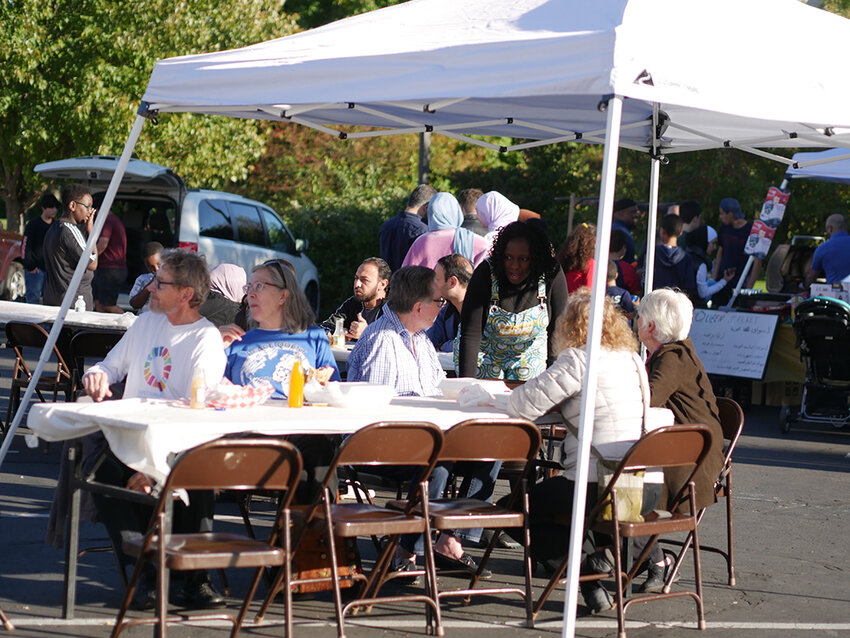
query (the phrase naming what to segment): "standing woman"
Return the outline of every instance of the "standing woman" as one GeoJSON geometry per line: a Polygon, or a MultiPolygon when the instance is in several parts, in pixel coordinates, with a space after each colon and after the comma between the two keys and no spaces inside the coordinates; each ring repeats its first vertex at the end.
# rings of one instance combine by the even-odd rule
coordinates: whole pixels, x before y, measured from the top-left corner
{"type": "Polygon", "coordinates": [[[596,236],[596,225],[583,223],[576,226],[558,250],[556,257],[566,277],[567,287],[570,294],[582,287],[590,287],[592,283],[594,264],[594,259],[596,236]]]}
{"type": "Polygon", "coordinates": [[[557,356],[551,337],[556,319],[565,308],[568,295],[564,276],[555,258],[551,243],[537,225],[515,221],[503,228],[498,234],[489,258],[476,268],[470,281],[462,309],[458,359],[459,377],[502,378],[513,380],[528,380],[540,374],[557,356]]]}

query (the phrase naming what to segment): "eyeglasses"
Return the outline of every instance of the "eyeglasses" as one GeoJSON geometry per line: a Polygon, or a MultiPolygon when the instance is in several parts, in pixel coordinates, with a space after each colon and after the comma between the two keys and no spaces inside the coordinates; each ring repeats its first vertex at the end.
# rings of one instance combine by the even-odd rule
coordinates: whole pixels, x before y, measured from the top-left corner
{"type": "Polygon", "coordinates": [[[284,291],[285,287],[269,282],[256,282],[254,283],[249,283],[242,287],[243,293],[248,294],[253,293],[257,294],[261,293],[266,286],[271,286],[284,291]]]}
{"type": "Polygon", "coordinates": [[[443,306],[446,302],[444,298],[441,297],[439,298],[432,299],[432,302],[439,306],[443,306]]]}
{"type": "Polygon", "coordinates": [[[94,206],[80,201],[74,200],[73,200],[75,204],[76,203],[82,206],[83,206],[89,210],[92,211],[96,210],[94,206]]]}
{"type": "Polygon", "coordinates": [[[156,276],[152,277],[152,282],[155,286],[157,290],[161,290],[163,286],[167,285],[171,285],[175,286],[180,285],[176,282],[172,281],[165,281],[160,279],[156,276]]]}

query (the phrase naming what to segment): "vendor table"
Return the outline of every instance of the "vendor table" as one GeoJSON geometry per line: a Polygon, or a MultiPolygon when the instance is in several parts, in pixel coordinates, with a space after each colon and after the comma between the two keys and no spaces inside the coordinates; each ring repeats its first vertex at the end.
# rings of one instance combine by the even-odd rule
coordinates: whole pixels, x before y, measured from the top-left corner
{"type": "MultiPolygon", "coordinates": [[[[285,402],[274,401],[257,407],[220,410],[208,408],[198,410],[178,401],[143,399],[127,399],[97,403],[39,404],[31,407],[27,425],[47,442],[74,439],[99,430],[103,432],[115,456],[130,467],[162,482],[169,471],[169,456],[232,433],[255,433],[269,435],[304,434],[348,434],[377,421],[427,421],[445,429],[469,418],[504,419],[508,415],[493,408],[480,407],[462,408],[453,400],[438,398],[396,397],[386,406],[365,406],[357,408],[340,408],[321,406],[308,406],[296,409],[287,407],[285,402]]],[[[144,495],[119,488],[97,484],[83,479],[81,470],[80,445],[71,447],[73,477],[70,481],[70,504],[69,531],[66,541],[64,618],[72,618],[74,613],[81,489],[91,489],[116,495],[123,492],[136,501],[144,495]]]]}
{"type": "MultiPolygon", "coordinates": [[[[79,328],[90,328],[126,331],[136,318],[134,314],[128,312],[121,314],[95,312],[91,311],[79,312],[68,310],[63,325],[79,328]]],[[[51,324],[56,321],[59,311],[59,307],[6,301],[0,301],[0,324],[4,324],[10,321],[24,321],[34,323],[46,323],[51,324]]]]}

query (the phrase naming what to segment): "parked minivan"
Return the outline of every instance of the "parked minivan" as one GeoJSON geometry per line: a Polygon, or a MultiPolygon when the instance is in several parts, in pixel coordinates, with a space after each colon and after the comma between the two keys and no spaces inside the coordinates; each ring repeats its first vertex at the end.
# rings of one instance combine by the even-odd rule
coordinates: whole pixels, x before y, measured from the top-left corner
{"type": "MultiPolygon", "coordinates": [[[[284,258],[295,266],[298,282],[315,311],[319,306],[319,288],[317,268],[305,254],[307,241],[295,238],[275,211],[265,204],[231,193],[207,190],[187,189],[182,179],[169,168],[136,159],[130,159],[111,210],[123,221],[127,234],[128,281],[132,282],[145,271],[142,259],[142,252],[147,242],[158,241],[166,247],[182,247],[203,253],[211,269],[220,263],[232,263],[242,266],[249,275],[252,267],[269,259],[284,258]]],[[[87,184],[92,191],[95,206],[99,208],[118,161],[116,156],[85,156],[40,164],[33,170],[44,177],[87,184]]]]}

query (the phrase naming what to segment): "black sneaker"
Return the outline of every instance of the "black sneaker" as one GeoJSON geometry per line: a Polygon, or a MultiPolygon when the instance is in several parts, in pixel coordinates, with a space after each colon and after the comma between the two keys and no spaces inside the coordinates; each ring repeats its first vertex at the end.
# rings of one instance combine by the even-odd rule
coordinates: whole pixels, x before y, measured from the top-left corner
{"type": "Polygon", "coordinates": [[[583,562],[581,572],[583,574],[606,574],[614,571],[614,557],[612,551],[608,548],[604,548],[586,556],[583,562]]]}
{"type": "MultiPolygon", "coordinates": [[[[673,567],[672,563],[666,563],[664,567],[653,564],[649,566],[647,579],[642,583],[635,586],[634,589],[635,593],[654,593],[661,592],[673,567]]],[[[679,580],[680,575],[677,573],[673,581],[674,582],[679,580]]]]}
{"type": "Polygon", "coordinates": [[[177,602],[182,606],[191,609],[211,609],[224,607],[226,603],[224,598],[215,588],[206,571],[197,573],[187,574],[184,586],[182,590],[177,597],[177,602]]]}
{"type": "Polygon", "coordinates": [[[132,609],[139,611],[149,611],[154,609],[156,605],[156,587],[151,584],[146,578],[140,578],[136,585],[130,605],[132,609]]]}
{"type": "MultiPolygon", "coordinates": [[[[478,567],[477,563],[467,553],[463,553],[461,557],[457,559],[436,552],[434,553],[436,566],[441,569],[457,571],[461,572],[458,576],[465,577],[471,576],[477,573],[478,567]]],[[[478,578],[485,580],[492,578],[492,573],[489,569],[484,569],[478,578]]]]}
{"type": "MultiPolygon", "coordinates": [[[[614,607],[614,601],[610,593],[602,586],[595,582],[592,586],[582,586],[582,592],[586,607],[593,613],[599,613],[610,610],[614,607]]],[[[591,585],[589,582],[585,585],[591,585]]]]}

